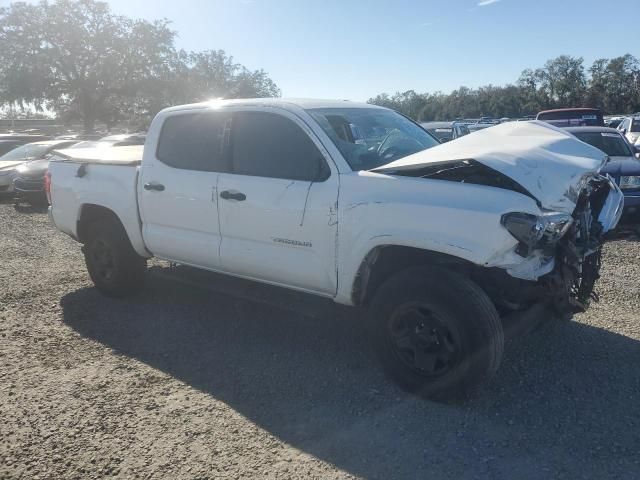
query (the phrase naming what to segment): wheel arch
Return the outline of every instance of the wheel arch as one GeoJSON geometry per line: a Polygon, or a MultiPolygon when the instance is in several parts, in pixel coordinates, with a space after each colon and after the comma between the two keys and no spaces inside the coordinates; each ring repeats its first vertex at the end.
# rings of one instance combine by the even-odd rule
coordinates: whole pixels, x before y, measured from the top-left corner
{"type": "Polygon", "coordinates": [[[112,222],[121,228],[135,251],[142,257],[149,257],[150,255],[144,247],[140,248],[139,242],[134,239],[117,213],[108,207],[102,205],[98,205],[94,203],[86,203],[81,206],[76,225],[76,235],[77,239],[81,244],[87,241],[88,226],[95,222],[112,222]]]}
{"type": "Polygon", "coordinates": [[[361,262],[351,288],[351,299],[354,305],[361,306],[368,305],[376,291],[385,280],[396,273],[410,267],[425,265],[435,265],[447,267],[470,276],[481,267],[465,259],[441,252],[415,247],[391,244],[377,245],[370,249],[361,262]]]}

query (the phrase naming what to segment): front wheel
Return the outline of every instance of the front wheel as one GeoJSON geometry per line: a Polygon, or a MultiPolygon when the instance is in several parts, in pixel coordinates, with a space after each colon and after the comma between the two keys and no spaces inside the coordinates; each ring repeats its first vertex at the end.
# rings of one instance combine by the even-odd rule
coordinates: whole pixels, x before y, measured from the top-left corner
{"type": "Polygon", "coordinates": [[[122,297],[130,295],[138,291],[143,285],[146,268],[146,260],[138,255],[134,250],[122,226],[114,221],[103,221],[89,226],[87,234],[87,240],[83,249],[88,272],[95,286],[104,294],[114,297],[122,297]]]}
{"type": "Polygon", "coordinates": [[[399,272],[389,279],[378,289],[371,306],[374,347],[378,353],[385,371],[405,390],[431,399],[445,401],[462,399],[472,394],[496,372],[503,354],[504,338],[501,321],[493,304],[484,291],[471,280],[455,272],[443,268],[416,267],[399,272]]]}

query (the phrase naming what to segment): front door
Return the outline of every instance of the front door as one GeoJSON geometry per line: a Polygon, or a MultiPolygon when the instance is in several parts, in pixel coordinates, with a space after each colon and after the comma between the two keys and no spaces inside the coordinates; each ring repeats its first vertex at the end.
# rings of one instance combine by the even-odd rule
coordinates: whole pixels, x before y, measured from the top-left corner
{"type": "Polygon", "coordinates": [[[231,173],[221,174],[218,183],[220,229],[222,234],[221,259],[223,269],[232,273],[320,293],[336,294],[336,206],[338,194],[338,175],[321,152],[317,139],[312,139],[310,131],[294,116],[286,112],[242,111],[234,113],[231,131],[231,173]]]}

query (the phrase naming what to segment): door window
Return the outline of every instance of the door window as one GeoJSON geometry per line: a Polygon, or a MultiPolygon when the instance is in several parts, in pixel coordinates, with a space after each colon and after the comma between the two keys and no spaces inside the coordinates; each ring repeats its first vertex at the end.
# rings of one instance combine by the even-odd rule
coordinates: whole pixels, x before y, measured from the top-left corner
{"type": "Polygon", "coordinates": [[[198,112],[171,116],[166,119],[163,125],[158,144],[157,157],[162,163],[178,169],[220,172],[229,172],[229,163],[225,145],[230,124],[230,114],[221,112],[198,112]]]}
{"type": "Polygon", "coordinates": [[[271,113],[261,112],[238,112],[234,114],[233,127],[233,150],[232,155],[233,173],[243,175],[306,181],[314,181],[323,180],[328,177],[329,170],[322,155],[314,143],[302,129],[291,120],[283,116],[271,113]]]}

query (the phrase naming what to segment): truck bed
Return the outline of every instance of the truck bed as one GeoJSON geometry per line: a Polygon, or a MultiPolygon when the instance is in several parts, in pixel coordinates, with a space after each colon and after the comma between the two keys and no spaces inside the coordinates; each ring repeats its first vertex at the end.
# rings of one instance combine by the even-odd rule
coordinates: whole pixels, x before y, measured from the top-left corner
{"type": "Polygon", "coordinates": [[[86,207],[97,206],[109,209],[120,219],[135,250],[142,256],[148,256],[142,237],[137,205],[137,190],[138,172],[142,157],[143,146],[114,147],[77,149],[65,149],[54,152],[49,162],[49,172],[51,176],[51,218],[58,229],[78,239],[77,226],[86,207]]]}

